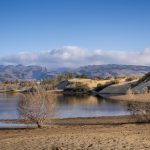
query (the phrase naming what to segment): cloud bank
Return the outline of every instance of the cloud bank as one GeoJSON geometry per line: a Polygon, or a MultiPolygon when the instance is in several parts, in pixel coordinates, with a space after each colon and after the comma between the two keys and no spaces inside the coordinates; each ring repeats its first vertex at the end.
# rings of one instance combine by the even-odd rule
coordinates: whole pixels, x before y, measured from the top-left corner
{"type": "Polygon", "coordinates": [[[59,49],[54,49],[49,51],[33,52],[22,52],[15,55],[6,56],[0,58],[0,64],[6,65],[11,64],[15,65],[17,64],[30,65],[34,65],[47,66],[45,67],[54,69],[55,68],[68,67],[72,68],[86,65],[90,65],[111,64],[118,64],[139,65],[150,65],[150,48],[146,48],[146,49],[140,52],[141,51],[130,51],[132,52],[124,51],[108,51],[99,49],[95,50],[88,50],[75,46],[66,46],[59,49]]]}

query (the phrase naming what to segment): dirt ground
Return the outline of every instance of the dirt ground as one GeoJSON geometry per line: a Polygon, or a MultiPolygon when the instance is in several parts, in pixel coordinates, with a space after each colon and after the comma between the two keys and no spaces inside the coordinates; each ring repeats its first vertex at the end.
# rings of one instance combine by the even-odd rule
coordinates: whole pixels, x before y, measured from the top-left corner
{"type": "Polygon", "coordinates": [[[128,149],[135,150],[141,150],[150,149],[150,124],[124,124],[120,125],[114,124],[116,125],[54,125],[48,128],[38,129],[13,129],[15,130],[10,129],[0,130],[0,150],[124,150],[122,149],[130,150],[128,149]]]}

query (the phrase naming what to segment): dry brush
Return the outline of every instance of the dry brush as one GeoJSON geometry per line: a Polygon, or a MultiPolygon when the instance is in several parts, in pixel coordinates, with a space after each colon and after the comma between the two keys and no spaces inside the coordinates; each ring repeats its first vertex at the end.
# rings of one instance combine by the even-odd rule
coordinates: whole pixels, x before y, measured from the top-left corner
{"type": "Polygon", "coordinates": [[[19,105],[19,111],[21,118],[29,120],[37,124],[38,127],[42,127],[43,126],[48,122],[50,121],[54,114],[55,110],[55,95],[44,90],[40,87],[36,87],[37,91],[33,93],[22,94],[22,99],[20,104],[19,105]]]}

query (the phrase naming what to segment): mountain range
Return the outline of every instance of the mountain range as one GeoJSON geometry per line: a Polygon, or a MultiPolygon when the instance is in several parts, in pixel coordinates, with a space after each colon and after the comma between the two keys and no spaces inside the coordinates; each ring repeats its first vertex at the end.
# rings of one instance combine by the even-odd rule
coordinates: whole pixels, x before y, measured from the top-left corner
{"type": "Polygon", "coordinates": [[[65,68],[59,68],[55,70],[48,71],[49,67],[48,69],[44,67],[39,66],[35,66],[31,65],[32,66],[16,65],[10,65],[4,66],[6,65],[0,65],[0,81],[15,80],[39,80],[52,77],[66,72],[71,73],[75,75],[85,75],[89,77],[102,76],[100,77],[115,76],[134,76],[134,75],[138,76],[142,76],[147,73],[150,72],[150,66],[146,66],[128,65],[123,65],[110,64],[106,65],[92,65],[80,67],[75,69],[65,68]]]}
{"type": "Polygon", "coordinates": [[[3,66],[5,65],[0,65],[0,81],[4,81],[17,80],[39,80],[46,77],[47,73],[47,69],[43,67],[39,66],[27,66],[19,65],[13,66],[15,65],[11,65],[3,66]]]}
{"type": "Polygon", "coordinates": [[[130,65],[119,65],[113,64],[110,64],[106,65],[92,65],[80,67],[76,69],[75,68],[73,72],[78,75],[85,75],[89,77],[98,76],[106,77],[109,76],[142,76],[147,73],[150,72],[150,66],[146,66],[130,65]]]}

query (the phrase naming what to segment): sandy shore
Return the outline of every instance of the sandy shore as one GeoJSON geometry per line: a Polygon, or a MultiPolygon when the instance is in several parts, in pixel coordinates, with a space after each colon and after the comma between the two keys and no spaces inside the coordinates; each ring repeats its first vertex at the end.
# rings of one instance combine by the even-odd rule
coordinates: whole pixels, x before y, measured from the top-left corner
{"type": "Polygon", "coordinates": [[[112,150],[133,149],[137,150],[150,149],[150,124],[137,124],[133,123],[134,119],[128,116],[122,117],[111,117],[89,118],[65,119],[57,119],[53,122],[54,124],[47,128],[37,129],[6,129],[0,130],[0,150],[78,150],[112,150]],[[129,120],[131,124],[126,124],[129,120]]]}
{"type": "Polygon", "coordinates": [[[150,149],[150,124],[143,124],[139,125],[133,124],[127,124],[125,125],[104,125],[99,125],[67,126],[68,125],[59,126],[55,125],[50,127],[46,129],[11,130],[1,130],[0,133],[0,149],[3,150],[69,150],[82,150],[89,150],[113,150],[118,149],[120,150],[125,149],[129,150],[130,149],[139,150],[150,149]]]}
{"type": "MultiPolygon", "coordinates": [[[[46,124],[48,125],[66,125],[70,126],[83,125],[115,125],[136,123],[137,121],[134,116],[129,115],[125,115],[127,116],[111,116],[95,117],[90,117],[78,118],[74,118],[58,119],[52,119],[48,121],[51,122],[46,124]]],[[[11,123],[32,123],[28,120],[22,120],[14,119],[12,120],[0,120],[0,122],[11,123]]],[[[0,128],[0,129],[4,129],[5,128],[0,128]]]]}

